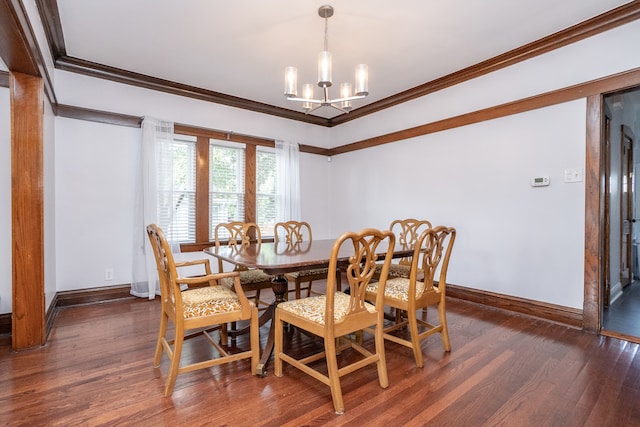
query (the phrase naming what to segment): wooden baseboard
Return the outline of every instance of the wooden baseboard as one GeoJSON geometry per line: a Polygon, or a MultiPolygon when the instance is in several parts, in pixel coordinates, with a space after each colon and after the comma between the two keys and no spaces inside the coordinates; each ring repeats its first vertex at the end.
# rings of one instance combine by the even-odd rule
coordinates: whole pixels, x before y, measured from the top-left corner
{"type": "Polygon", "coordinates": [[[9,335],[9,337],[12,333],[12,313],[7,313],[5,314],[0,314],[0,335],[9,335]]]}
{"type": "Polygon", "coordinates": [[[524,314],[563,324],[581,329],[583,325],[583,310],[567,307],[501,294],[468,288],[459,285],[447,284],[447,296],[459,299],[470,301],[484,305],[524,314]]]}
{"type": "MultiPolygon", "coordinates": [[[[112,286],[70,291],[57,292],[47,311],[45,321],[46,336],[48,337],[60,308],[89,304],[103,303],[128,298],[136,298],[130,294],[131,284],[123,284],[112,286]]],[[[11,335],[12,331],[12,313],[0,314],[0,335],[11,335]]]]}
{"type": "Polygon", "coordinates": [[[126,298],[136,298],[130,294],[131,288],[131,284],[123,284],[112,286],[70,291],[64,291],[56,293],[56,302],[55,306],[59,308],[73,306],[106,302],[126,298]]]}
{"type": "MultiPolygon", "coordinates": [[[[521,298],[448,284],[447,289],[447,296],[524,314],[540,318],[578,328],[582,328],[582,310],[521,298]]],[[[130,293],[130,285],[125,284],[108,287],[93,288],[73,291],[64,291],[56,293],[46,317],[46,327],[48,336],[60,308],[81,305],[107,302],[125,298],[135,298],[130,293]]],[[[0,335],[11,334],[11,313],[0,315],[0,335]]]]}

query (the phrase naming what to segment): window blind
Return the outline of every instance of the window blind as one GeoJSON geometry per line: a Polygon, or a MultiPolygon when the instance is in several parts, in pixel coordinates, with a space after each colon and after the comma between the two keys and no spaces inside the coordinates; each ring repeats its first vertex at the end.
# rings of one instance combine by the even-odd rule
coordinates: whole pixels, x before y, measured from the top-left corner
{"type": "MultiPolygon", "coordinates": [[[[214,239],[214,230],[216,225],[223,222],[244,221],[245,216],[244,203],[245,179],[245,146],[242,144],[211,139],[209,153],[209,217],[209,235],[214,239]]],[[[220,236],[224,238],[229,236],[220,236]]]]}
{"type": "Polygon", "coordinates": [[[169,241],[174,242],[195,242],[195,221],[196,145],[195,138],[175,134],[173,142],[166,144],[161,144],[158,150],[158,211],[159,223],[169,241]]]}

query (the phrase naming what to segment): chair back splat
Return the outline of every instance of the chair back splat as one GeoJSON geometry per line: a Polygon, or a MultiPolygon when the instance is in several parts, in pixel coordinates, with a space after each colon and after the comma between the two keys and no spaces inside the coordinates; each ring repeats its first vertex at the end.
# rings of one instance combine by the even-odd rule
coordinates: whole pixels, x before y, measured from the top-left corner
{"type": "MultiPolygon", "coordinates": [[[[217,224],[214,230],[214,237],[216,250],[227,245],[237,252],[247,247],[254,241],[259,247],[262,243],[261,231],[258,225],[252,222],[239,222],[222,223],[217,224]]],[[[272,284],[272,276],[269,275],[258,269],[248,269],[235,266],[234,271],[240,271],[240,281],[245,292],[253,292],[251,298],[260,309],[264,309],[270,305],[271,302],[260,300],[260,289],[270,289],[272,284]]],[[[224,264],[222,259],[218,258],[218,272],[224,271],[224,264]]],[[[224,284],[230,286],[230,281],[225,281],[224,284]]],[[[230,336],[234,337],[234,333],[230,336]]]]}
{"type": "MultiPolygon", "coordinates": [[[[414,248],[417,240],[424,231],[432,227],[431,223],[427,220],[421,220],[410,218],[408,219],[398,219],[391,222],[390,229],[395,235],[397,244],[404,249],[409,249],[414,248]]],[[[389,278],[400,277],[408,277],[412,260],[412,256],[407,256],[398,259],[391,263],[389,273],[389,278]]],[[[379,266],[376,274],[379,274],[382,265],[379,266]]]]}
{"type": "MultiPolygon", "coordinates": [[[[288,221],[275,224],[274,231],[274,241],[277,246],[285,244],[286,246],[285,250],[306,250],[312,243],[312,232],[309,223],[302,221],[288,221]]],[[[315,269],[297,271],[285,274],[285,278],[290,282],[294,282],[294,289],[289,289],[288,294],[295,291],[295,299],[300,299],[303,291],[306,291],[306,297],[319,293],[312,290],[312,285],[314,281],[327,279],[328,268],[317,268],[315,269]]]]}
{"type": "Polygon", "coordinates": [[[383,334],[383,292],[396,239],[391,231],[381,231],[374,229],[365,229],[359,232],[347,232],[337,239],[332,248],[328,270],[326,294],[283,302],[276,307],[275,331],[274,371],[276,376],[283,376],[283,361],[293,366],[330,387],[333,404],[336,413],[344,413],[344,407],[340,378],[345,375],[370,364],[376,364],[380,386],[385,389],[388,385],[383,334]],[[325,351],[298,359],[284,351],[283,340],[283,328],[286,323],[323,338],[325,351]],[[380,294],[375,300],[375,305],[365,301],[366,289],[375,275],[377,257],[384,258],[380,278],[380,294]],[[345,270],[350,289],[349,294],[339,291],[337,287],[336,271],[339,267],[345,270]],[[338,354],[342,355],[349,347],[359,354],[359,358],[349,363],[338,366],[338,354]],[[367,329],[374,333],[374,352],[367,348],[361,338],[360,331],[367,329]],[[326,360],[326,375],[321,367],[318,371],[311,363],[322,359],[326,360]]]}

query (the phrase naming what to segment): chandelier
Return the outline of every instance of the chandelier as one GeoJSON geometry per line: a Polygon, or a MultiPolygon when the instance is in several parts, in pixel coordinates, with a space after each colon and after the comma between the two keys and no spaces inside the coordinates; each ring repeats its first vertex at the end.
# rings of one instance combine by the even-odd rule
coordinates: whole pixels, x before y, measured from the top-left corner
{"type": "Polygon", "coordinates": [[[302,97],[298,97],[297,82],[297,68],[292,66],[285,67],[285,82],[284,95],[288,100],[301,102],[306,114],[325,106],[332,107],[346,113],[352,109],[351,101],[364,98],[368,95],[368,69],[366,64],[358,64],[355,68],[355,93],[351,83],[340,83],[340,99],[329,99],[329,89],[332,85],[331,75],[332,69],[332,58],[328,48],[328,20],[334,13],[333,7],[329,5],[323,5],[318,10],[319,16],[325,20],[324,39],[324,50],[318,54],[318,85],[322,90],[322,99],[314,99],[314,89],[312,84],[302,84],[302,97]]]}

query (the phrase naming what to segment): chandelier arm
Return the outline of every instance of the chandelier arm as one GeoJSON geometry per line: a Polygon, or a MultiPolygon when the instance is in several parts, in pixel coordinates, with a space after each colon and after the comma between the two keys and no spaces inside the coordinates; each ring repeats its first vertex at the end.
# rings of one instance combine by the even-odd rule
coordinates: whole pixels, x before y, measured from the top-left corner
{"type": "Polygon", "coordinates": [[[307,109],[305,112],[305,114],[308,114],[324,106],[324,104],[319,104],[310,109],[307,109]]]}
{"type": "Polygon", "coordinates": [[[333,100],[328,100],[328,102],[333,103],[350,101],[355,100],[364,99],[365,97],[365,95],[355,95],[353,96],[335,99],[333,100]]]}
{"type": "Polygon", "coordinates": [[[287,97],[287,100],[294,101],[303,102],[307,102],[315,104],[321,104],[325,102],[324,100],[316,99],[311,99],[295,97],[287,97]]]}
{"type": "Polygon", "coordinates": [[[344,109],[338,106],[333,104],[334,103],[331,103],[327,105],[331,107],[332,107],[344,113],[349,113],[349,110],[344,109]]]}

